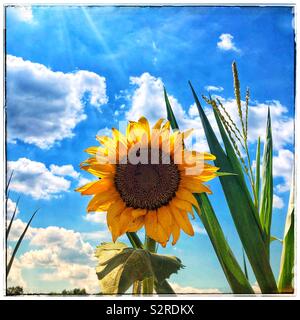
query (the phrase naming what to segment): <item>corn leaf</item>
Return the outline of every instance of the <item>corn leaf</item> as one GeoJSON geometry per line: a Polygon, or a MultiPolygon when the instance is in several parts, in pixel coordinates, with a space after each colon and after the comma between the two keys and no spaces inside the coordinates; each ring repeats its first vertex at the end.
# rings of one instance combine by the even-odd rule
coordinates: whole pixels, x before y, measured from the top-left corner
{"type": "Polygon", "coordinates": [[[230,247],[227,242],[224,234],[213,209],[207,195],[204,193],[200,194],[195,194],[195,197],[197,200],[201,209],[201,213],[199,216],[205,228],[213,246],[223,270],[227,280],[234,294],[235,293],[245,294],[248,293],[253,294],[254,292],[247,278],[243,272],[236,259],[230,247]]]}
{"type": "Polygon", "coordinates": [[[257,202],[256,204],[256,208],[259,208],[260,198],[260,136],[258,139],[256,154],[256,179],[255,183],[256,197],[257,202]]]}
{"type": "Polygon", "coordinates": [[[16,254],[19,248],[26,233],[34,217],[38,211],[40,209],[37,209],[33,214],[27,224],[23,232],[18,240],[18,241],[14,249],[6,270],[6,277],[8,277],[10,271],[16,254]]]}
{"type": "Polygon", "coordinates": [[[237,175],[223,177],[219,177],[227,202],[238,233],[253,270],[262,293],[277,293],[277,286],[269,261],[267,252],[264,241],[263,235],[258,218],[256,209],[251,198],[249,191],[245,183],[240,163],[238,159],[221,122],[216,112],[214,113],[222,138],[225,147],[226,153],[224,152],[204,112],[196,94],[191,84],[190,84],[192,91],[200,116],[207,140],[212,154],[216,156],[215,164],[221,171],[237,173],[237,175]]]}
{"type": "Polygon", "coordinates": [[[292,179],[292,186],[290,194],[290,198],[285,227],[283,242],[283,247],[282,251],[280,268],[279,275],[278,284],[279,292],[284,293],[293,293],[294,291],[293,285],[294,273],[294,252],[295,248],[294,241],[294,191],[294,179],[292,179]]]}
{"type": "Polygon", "coordinates": [[[267,124],[266,135],[266,139],[264,145],[264,150],[262,168],[262,188],[260,210],[260,216],[261,224],[263,228],[264,232],[264,237],[266,245],[268,255],[269,257],[270,237],[270,233],[272,217],[273,190],[273,182],[272,157],[273,159],[272,150],[272,139],[271,124],[270,109],[268,108],[267,124]]]}
{"type": "Polygon", "coordinates": [[[244,272],[247,279],[249,280],[247,267],[246,258],[245,259],[244,249],[243,252],[243,258],[244,272]]]}
{"type": "MultiPolygon", "coordinates": [[[[226,240],[224,234],[216,216],[212,206],[206,194],[202,193],[203,194],[194,194],[194,195],[198,202],[201,209],[201,214],[199,216],[205,228],[210,239],[222,268],[229,284],[231,288],[234,293],[254,293],[252,288],[245,276],[226,240]]],[[[165,92],[166,105],[168,109],[168,119],[170,122],[173,130],[178,130],[179,128],[174,115],[166,93],[165,92]]],[[[199,212],[196,210],[197,214],[199,212]]]]}

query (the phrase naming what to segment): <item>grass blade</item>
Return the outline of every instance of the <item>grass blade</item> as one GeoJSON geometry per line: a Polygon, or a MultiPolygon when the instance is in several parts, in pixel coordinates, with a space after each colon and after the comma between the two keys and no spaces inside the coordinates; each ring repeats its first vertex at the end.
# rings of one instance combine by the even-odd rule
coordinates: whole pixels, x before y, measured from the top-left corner
{"type": "MultiPolygon", "coordinates": [[[[206,194],[204,193],[202,194],[194,194],[197,200],[201,209],[201,213],[199,216],[205,228],[213,246],[219,261],[229,284],[231,288],[234,293],[254,293],[252,288],[242,271],[234,255],[227,242],[224,234],[216,216],[212,206],[206,194]]],[[[175,118],[166,93],[165,92],[166,105],[169,109],[168,114],[168,120],[170,121],[172,129],[175,130],[179,129],[178,125],[175,118]]],[[[197,214],[199,212],[196,210],[197,214]]]]}
{"type": "Polygon", "coordinates": [[[295,252],[294,254],[295,249],[294,242],[294,190],[294,177],[292,180],[292,185],[291,189],[289,205],[287,214],[284,234],[282,251],[280,269],[279,273],[278,284],[279,292],[284,293],[293,293],[294,291],[293,285],[294,273],[294,260],[295,252]]]}
{"type": "Polygon", "coordinates": [[[259,136],[257,144],[256,157],[256,180],[255,184],[256,196],[257,203],[256,204],[256,208],[259,208],[260,196],[260,138],[259,136]]]}
{"type": "Polygon", "coordinates": [[[38,211],[40,209],[37,209],[33,214],[27,224],[16,245],[13,252],[7,267],[6,272],[6,277],[8,277],[9,273],[11,268],[16,254],[28,229],[34,217],[38,211]]]}
{"type": "Polygon", "coordinates": [[[221,171],[236,173],[237,175],[223,177],[219,177],[227,202],[238,233],[255,275],[258,283],[261,289],[262,293],[277,293],[277,285],[270,265],[261,227],[257,215],[257,211],[254,205],[244,179],[240,164],[238,159],[223,127],[218,115],[214,113],[224,144],[227,153],[224,152],[204,112],[196,94],[191,84],[190,84],[193,94],[200,116],[207,140],[212,154],[216,155],[215,165],[221,168],[221,171]]]}
{"type": "Polygon", "coordinates": [[[272,160],[273,156],[272,145],[271,119],[270,114],[270,109],[268,108],[267,124],[266,135],[266,139],[264,145],[264,150],[262,168],[262,188],[260,210],[260,217],[261,223],[264,233],[265,240],[268,256],[269,256],[270,237],[270,233],[272,217],[273,190],[273,171],[272,167],[273,167],[272,160]]]}
{"type": "Polygon", "coordinates": [[[6,231],[6,240],[7,240],[12,226],[14,219],[18,206],[19,201],[20,199],[20,195],[17,200],[13,214],[11,218],[10,222],[6,231]]]}
{"type": "Polygon", "coordinates": [[[13,176],[14,171],[13,169],[10,175],[9,179],[6,186],[6,195],[9,188],[11,180],[13,176]]]}

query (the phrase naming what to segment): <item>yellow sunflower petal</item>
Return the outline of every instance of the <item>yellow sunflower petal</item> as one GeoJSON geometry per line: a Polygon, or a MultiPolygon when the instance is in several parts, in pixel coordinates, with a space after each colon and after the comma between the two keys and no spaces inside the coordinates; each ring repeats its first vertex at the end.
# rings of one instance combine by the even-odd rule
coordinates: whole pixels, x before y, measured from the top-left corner
{"type": "Polygon", "coordinates": [[[111,204],[107,211],[107,223],[108,227],[112,234],[113,241],[115,241],[119,235],[119,224],[120,216],[121,212],[125,209],[125,204],[120,198],[119,200],[111,204]]]}
{"type": "Polygon", "coordinates": [[[171,203],[178,208],[184,210],[188,212],[193,213],[192,204],[190,202],[180,199],[177,197],[175,197],[172,201],[171,203]]]}
{"type": "Polygon", "coordinates": [[[200,193],[205,192],[209,194],[212,194],[212,192],[209,188],[209,187],[199,182],[191,181],[185,179],[181,182],[181,186],[189,190],[193,193],[200,193]]]}
{"type": "Polygon", "coordinates": [[[189,219],[187,213],[179,209],[174,205],[171,205],[171,211],[173,215],[173,217],[180,228],[187,234],[191,236],[195,235],[194,234],[194,231],[189,219]]]}
{"type": "Polygon", "coordinates": [[[88,212],[92,212],[97,210],[100,205],[105,205],[113,202],[120,197],[119,196],[116,192],[110,192],[108,193],[100,193],[95,195],[89,203],[87,209],[88,212]]]}
{"type": "Polygon", "coordinates": [[[90,195],[106,191],[111,188],[114,188],[113,181],[109,179],[100,179],[102,180],[94,181],[76,189],[77,192],[81,192],[82,195],[90,195]]]}
{"type": "Polygon", "coordinates": [[[180,236],[180,228],[176,222],[175,218],[174,220],[173,218],[172,232],[173,242],[172,240],[172,245],[175,245],[177,242],[180,236]]]}
{"type": "Polygon", "coordinates": [[[144,218],[145,220],[144,216],[141,216],[135,219],[130,223],[128,227],[127,232],[137,232],[144,224],[144,218]]]}
{"type": "Polygon", "coordinates": [[[125,210],[121,212],[120,216],[119,227],[119,236],[120,236],[126,232],[127,232],[128,227],[132,222],[133,221],[132,210],[134,209],[130,208],[126,208],[125,210]]]}
{"type": "Polygon", "coordinates": [[[134,218],[138,218],[138,217],[146,215],[147,211],[146,209],[135,209],[132,211],[132,215],[134,218]]]}
{"type": "Polygon", "coordinates": [[[157,213],[158,221],[164,229],[169,238],[170,235],[172,230],[172,226],[173,222],[172,215],[167,206],[164,206],[157,209],[157,213]]]}
{"type": "Polygon", "coordinates": [[[156,241],[160,243],[164,243],[168,241],[168,236],[158,221],[157,214],[156,210],[149,210],[146,216],[145,217],[145,224],[146,234],[151,238],[156,241]]]}
{"type": "Polygon", "coordinates": [[[163,118],[160,118],[155,124],[153,127],[154,130],[160,130],[161,128],[161,126],[164,120],[163,118]]]}

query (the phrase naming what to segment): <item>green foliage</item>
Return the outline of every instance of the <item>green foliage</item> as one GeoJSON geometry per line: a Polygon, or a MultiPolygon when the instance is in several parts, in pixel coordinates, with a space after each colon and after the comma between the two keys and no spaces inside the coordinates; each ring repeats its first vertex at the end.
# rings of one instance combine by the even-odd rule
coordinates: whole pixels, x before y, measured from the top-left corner
{"type": "Polygon", "coordinates": [[[76,288],[72,290],[66,290],[66,289],[61,292],[61,295],[77,295],[75,296],[82,295],[87,295],[87,293],[85,289],[76,288]]]}
{"type": "Polygon", "coordinates": [[[11,296],[22,295],[24,294],[23,289],[23,288],[19,286],[14,286],[16,287],[11,287],[7,288],[6,293],[7,296],[11,296]]]}
{"type": "Polygon", "coordinates": [[[141,249],[128,248],[125,244],[117,242],[118,243],[104,243],[97,247],[95,256],[100,260],[96,270],[102,293],[107,294],[113,294],[124,293],[137,281],[142,281],[148,278],[153,278],[156,285],[160,286],[171,274],[176,273],[183,266],[178,258],[149,252],[149,251],[141,249]]]}
{"type": "Polygon", "coordinates": [[[231,214],[245,251],[247,255],[260,287],[263,293],[277,293],[277,288],[276,283],[269,261],[262,230],[257,215],[257,211],[252,200],[246,184],[244,178],[239,160],[232,146],[220,119],[216,111],[214,114],[225,147],[226,153],[224,152],[205,114],[197,96],[191,85],[192,92],[200,115],[200,117],[210,149],[211,153],[216,156],[215,164],[221,171],[237,173],[233,176],[219,177],[231,214]]]}
{"type": "Polygon", "coordinates": [[[273,168],[272,162],[273,156],[272,137],[271,126],[270,109],[268,108],[267,126],[266,135],[266,139],[264,145],[264,150],[262,168],[262,192],[260,197],[261,201],[260,206],[260,219],[261,223],[264,233],[264,237],[266,245],[267,252],[269,257],[270,243],[272,214],[273,192],[273,168]]]}
{"type": "MultiPolygon", "coordinates": [[[[234,293],[254,293],[252,288],[244,274],[227,242],[224,234],[211,204],[206,194],[205,193],[201,194],[194,194],[198,202],[201,209],[201,213],[199,216],[204,226],[211,241],[219,261],[221,265],[228,282],[231,288],[234,293]]],[[[165,95],[166,103],[166,107],[168,111],[168,119],[170,122],[173,130],[178,130],[179,128],[172,110],[170,103],[166,94],[165,95]]]]}
{"type": "Polygon", "coordinates": [[[292,179],[292,185],[291,189],[289,205],[287,214],[286,219],[284,235],[283,242],[283,247],[282,251],[280,269],[278,283],[279,292],[284,293],[293,293],[294,291],[293,281],[294,277],[294,266],[295,252],[294,237],[294,212],[295,208],[294,203],[294,194],[295,190],[294,183],[294,179],[292,179]]]}

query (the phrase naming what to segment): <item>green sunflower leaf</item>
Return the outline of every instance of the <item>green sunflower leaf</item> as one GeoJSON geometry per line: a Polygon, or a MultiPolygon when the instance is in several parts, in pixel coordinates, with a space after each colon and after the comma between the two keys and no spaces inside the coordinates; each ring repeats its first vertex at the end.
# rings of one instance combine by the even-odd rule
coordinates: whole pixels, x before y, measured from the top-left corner
{"type": "Polygon", "coordinates": [[[124,293],[137,281],[142,281],[148,278],[154,278],[155,286],[160,291],[170,291],[166,293],[173,293],[172,288],[164,281],[172,274],[178,272],[183,266],[178,258],[171,256],[161,255],[147,251],[148,250],[130,248],[122,243],[105,243],[97,247],[95,255],[99,261],[96,271],[101,289],[102,293],[107,294],[117,294],[124,293]]]}

